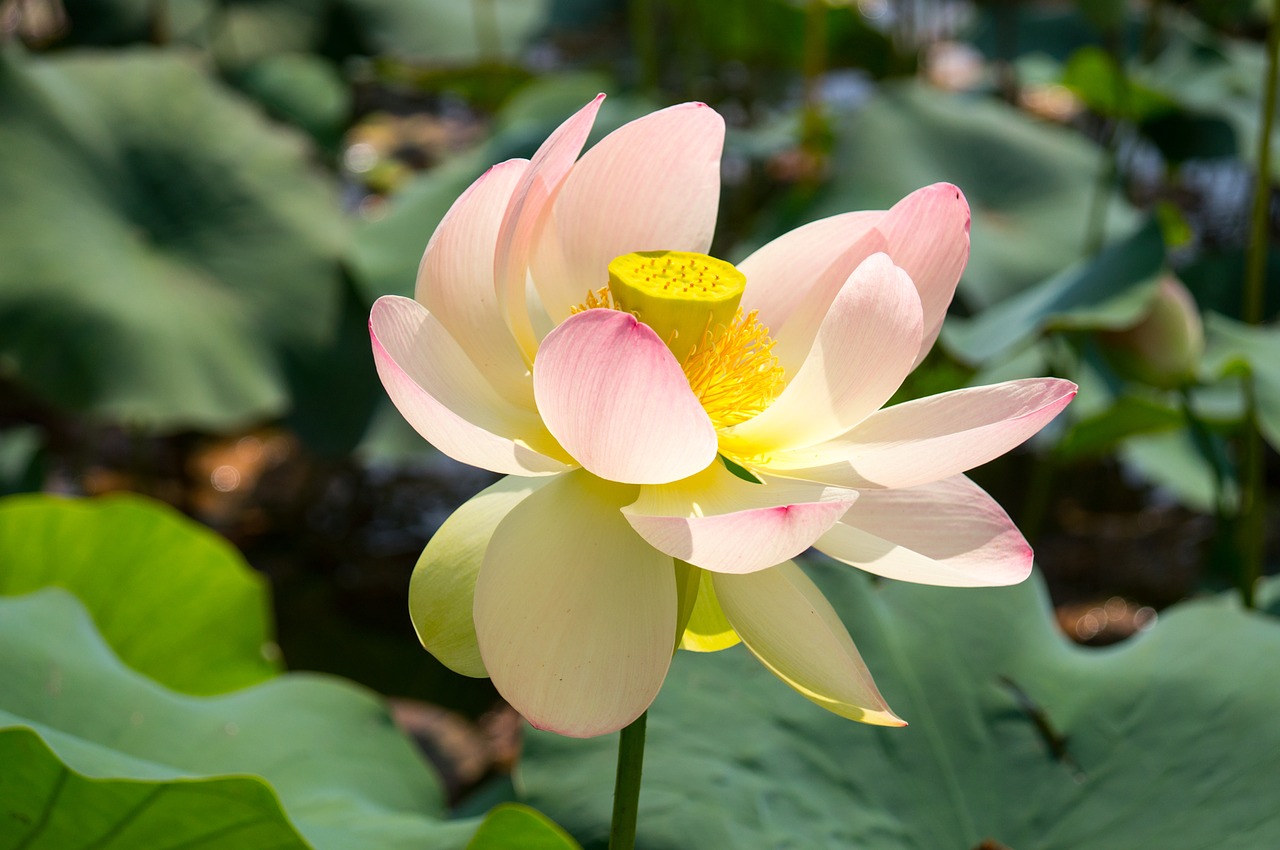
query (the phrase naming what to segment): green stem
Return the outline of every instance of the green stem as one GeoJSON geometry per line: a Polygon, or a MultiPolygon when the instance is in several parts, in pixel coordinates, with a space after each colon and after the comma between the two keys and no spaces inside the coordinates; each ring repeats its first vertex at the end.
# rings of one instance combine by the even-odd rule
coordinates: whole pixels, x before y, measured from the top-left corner
{"type": "Polygon", "coordinates": [[[639,796],[641,783],[647,716],[647,711],[620,732],[612,821],[608,850],[632,850],[635,846],[639,796]]]}
{"type": "Polygon", "coordinates": [[[825,0],[809,0],[804,35],[802,72],[804,83],[804,102],[802,124],[802,145],[811,155],[819,155],[825,152],[826,121],[823,112],[819,89],[822,75],[825,71],[827,62],[827,16],[829,7],[825,0]]]}
{"type": "Polygon", "coordinates": [[[635,58],[639,66],[639,86],[645,93],[655,93],[658,85],[658,64],[655,25],[655,0],[629,0],[629,26],[635,58]]]}
{"type": "MultiPolygon", "coordinates": [[[[1277,89],[1277,58],[1280,46],[1280,0],[1273,0],[1273,22],[1268,29],[1265,89],[1258,140],[1256,181],[1251,218],[1251,234],[1244,285],[1243,319],[1250,324],[1261,324],[1265,315],[1264,289],[1268,242],[1268,212],[1271,190],[1271,131],[1274,120],[1277,89]]],[[[1264,554],[1266,501],[1263,446],[1258,426],[1255,380],[1251,374],[1245,381],[1246,413],[1240,453],[1240,485],[1241,489],[1239,539],[1241,558],[1240,593],[1245,607],[1254,607],[1254,588],[1261,574],[1264,554]]]]}
{"type": "Polygon", "coordinates": [[[1271,181],[1270,169],[1271,149],[1271,133],[1274,120],[1277,89],[1277,54],[1280,47],[1280,0],[1273,0],[1274,22],[1268,29],[1267,42],[1267,62],[1262,121],[1259,132],[1257,156],[1258,167],[1251,219],[1251,236],[1246,270],[1243,319],[1250,324],[1260,324],[1264,314],[1264,277],[1267,255],[1267,231],[1271,181]]]}

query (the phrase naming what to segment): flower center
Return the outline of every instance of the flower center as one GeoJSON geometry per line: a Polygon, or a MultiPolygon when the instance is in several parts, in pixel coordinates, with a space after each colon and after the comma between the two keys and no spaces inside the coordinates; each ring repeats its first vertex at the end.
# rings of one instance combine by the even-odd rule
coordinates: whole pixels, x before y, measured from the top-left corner
{"type": "Polygon", "coordinates": [[[574,312],[595,308],[609,308],[631,313],[658,333],[677,357],[693,391],[717,429],[726,428],[752,418],[770,405],[785,385],[784,372],[772,350],[774,343],[754,310],[746,314],[738,307],[745,285],[745,276],[731,264],[702,254],[675,251],[631,253],[614,259],[609,265],[609,285],[591,293],[574,312]]]}

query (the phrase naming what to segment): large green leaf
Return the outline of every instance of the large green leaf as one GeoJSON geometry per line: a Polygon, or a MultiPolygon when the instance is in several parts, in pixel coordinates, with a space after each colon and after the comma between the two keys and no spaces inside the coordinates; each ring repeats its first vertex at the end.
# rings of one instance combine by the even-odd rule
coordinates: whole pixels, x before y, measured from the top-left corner
{"type": "Polygon", "coordinates": [[[1153,220],[1125,240],[1112,244],[1095,257],[1078,262],[1046,280],[990,308],[971,320],[953,318],[944,329],[944,344],[959,357],[972,363],[981,363],[1007,351],[1045,329],[1120,329],[1134,325],[1145,313],[1155,292],[1164,261],[1164,247],[1158,224],[1153,220]]]}
{"type": "MultiPolygon", "coordinates": [[[[988,97],[943,94],[916,84],[886,85],[863,108],[835,117],[837,136],[831,159],[833,174],[829,185],[802,214],[808,220],[851,210],[884,209],[917,188],[940,180],[955,183],[964,191],[972,207],[971,258],[959,288],[962,296],[973,307],[983,307],[1044,279],[1079,259],[1084,252],[1094,181],[1102,153],[1074,132],[1040,122],[988,97]]],[[[1131,208],[1114,198],[1108,224],[1113,232],[1126,232],[1135,222],[1131,208]]]]}
{"type": "MultiPolygon", "coordinates": [[[[1012,588],[961,590],[872,581],[850,568],[820,565],[813,571],[852,632],[890,705],[912,725],[904,729],[871,728],[825,713],[783,686],[743,651],[679,657],[650,714],[640,818],[641,848],[731,847],[735,848],[866,847],[878,850],[973,850],[986,839],[1019,850],[1077,850],[1084,847],[1241,850],[1280,846],[1280,825],[1267,796],[1280,778],[1280,678],[1266,674],[1262,659],[1280,657],[1280,624],[1221,602],[1184,604],[1163,614],[1156,627],[1117,647],[1101,650],[1071,646],[1056,630],[1040,578],[1012,588]]],[[[527,738],[521,774],[528,798],[574,832],[588,848],[604,846],[615,740],[572,740],[535,732],[527,738]]]]}
{"type": "Polygon", "coordinates": [[[0,599],[0,729],[33,730],[66,770],[50,764],[48,754],[27,732],[7,736],[1,746],[21,757],[0,760],[0,787],[23,790],[1,795],[0,846],[69,849],[110,846],[144,850],[190,846],[222,849],[293,847],[320,850],[414,850],[461,847],[475,828],[475,822],[443,822],[440,785],[371,694],[337,680],[295,673],[228,695],[206,698],[177,695],[125,667],[102,641],[85,609],[65,591],[50,589],[32,595],[0,599]]]}
{"type": "Polygon", "coordinates": [[[228,428],[282,412],[288,403],[282,362],[328,343],[338,324],[345,231],[333,188],[309,165],[305,147],[179,56],[146,50],[32,58],[10,49],[0,55],[0,194],[11,200],[0,207],[0,362],[34,392],[68,410],[164,427],[228,428]]]}
{"type": "Polygon", "coordinates": [[[55,585],[71,591],[87,606],[107,642],[130,667],[171,688],[196,695],[220,693],[264,681],[279,672],[272,640],[267,585],[227,541],[163,504],[132,495],[119,495],[96,500],[75,501],[31,494],[0,499],[0,595],[16,595],[55,585]]]}

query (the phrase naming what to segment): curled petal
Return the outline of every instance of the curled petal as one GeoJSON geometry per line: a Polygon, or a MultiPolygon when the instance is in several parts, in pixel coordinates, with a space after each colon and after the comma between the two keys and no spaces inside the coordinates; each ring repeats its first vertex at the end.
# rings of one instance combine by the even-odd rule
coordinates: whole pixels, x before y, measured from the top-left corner
{"type": "Polygon", "coordinates": [[[673,560],[640,541],[617,510],[634,497],[636,488],[602,481],[580,470],[557,477],[513,508],[494,530],[475,589],[474,619],[480,650],[496,689],[535,726],[571,736],[586,737],[614,732],[636,719],[657,695],[670,663],[677,620],[677,591],[673,560]]]}
{"type": "Polygon", "coordinates": [[[508,476],[481,492],[458,508],[432,536],[415,567],[409,586],[409,610],[414,627],[423,646],[451,670],[470,677],[487,677],[477,642],[472,612],[476,580],[490,539],[499,522],[526,497],[551,479],[508,476]]]}
{"type": "Polygon", "coordinates": [[[714,427],[694,395],[679,364],[655,332],[628,313],[597,308],[570,317],[544,339],[534,366],[535,398],[548,428],[582,467],[607,480],[629,483],[664,483],[686,477],[708,466],[716,456],[716,436],[714,427]]]}
{"type": "Polygon", "coordinates": [[[716,462],[695,476],[666,485],[641,487],[639,498],[622,512],[640,536],[657,549],[696,566],[718,572],[743,573],[766,569],[802,552],[831,527],[857,497],[857,493],[793,480],[771,479],[760,485],[740,479],[716,462]]]}
{"type": "Polygon", "coordinates": [[[502,304],[513,335],[528,362],[533,362],[538,343],[526,305],[526,285],[534,245],[545,224],[555,199],[587,139],[604,96],[600,94],[556,129],[539,148],[514,193],[503,217],[495,257],[495,283],[498,300],[502,304]]]}
{"type": "Polygon", "coordinates": [[[851,488],[903,488],[945,479],[998,457],[1033,436],[1059,413],[1076,394],[1076,385],[1067,380],[1049,378],[1017,380],[995,385],[962,389],[883,408],[842,436],[823,443],[771,456],[760,465],[766,472],[851,488]]]}
{"type": "Polygon", "coordinates": [[[369,322],[376,368],[385,388],[401,415],[432,445],[455,460],[503,474],[538,475],[568,470],[573,466],[534,412],[512,404],[499,396],[440,322],[415,300],[396,296],[385,296],[374,303],[369,322]]]}
{"type": "Polygon", "coordinates": [[[424,253],[418,272],[414,298],[445,326],[483,374],[506,400],[533,409],[532,387],[526,363],[507,326],[494,284],[495,250],[503,215],[515,190],[528,171],[529,161],[512,160],[496,165],[474,182],[455,202],[436,229],[424,253]]]}
{"type": "Polygon", "coordinates": [[[763,455],[820,442],[840,435],[879,409],[894,393],[913,366],[921,334],[921,306],[911,279],[884,254],[876,253],[859,265],[830,307],[806,358],[778,398],[757,417],[721,432],[721,448],[741,458],[763,455]]]}
{"type": "Polygon", "coordinates": [[[715,574],[713,580],[719,602],[732,626],[749,650],[772,672],[806,698],[843,717],[876,725],[899,726],[907,725],[889,709],[843,624],[820,590],[792,561],[767,570],[746,575],[715,574]]]}
{"type": "Polygon", "coordinates": [[[939,183],[918,190],[895,204],[876,225],[887,241],[887,251],[897,265],[904,269],[918,288],[924,316],[923,335],[915,363],[923,359],[937,338],[960,277],[967,263],[970,249],[970,209],[962,192],[953,184],[939,183]]]}
{"type": "Polygon", "coordinates": [[[565,181],[534,256],[533,277],[543,304],[553,322],[562,321],[587,294],[608,282],[607,265],[617,256],[635,251],[676,250],[704,253],[709,249],[714,231],[720,194],[720,157],[724,135],[724,119],[702,103],[687,103],[660,110],[631,122],[609,134],[581,157],[565,181]]]}
{"type": "Polygon", "coordinates": [[[863,490],[857,503],[814,546],[836,559],[884,577],[926,584],[961,587],[998,586],[1020,583],[1032,570],[1032,550],[1003,509],[989,495],[962,474],[940,481],[906,489],[863,490]]]}

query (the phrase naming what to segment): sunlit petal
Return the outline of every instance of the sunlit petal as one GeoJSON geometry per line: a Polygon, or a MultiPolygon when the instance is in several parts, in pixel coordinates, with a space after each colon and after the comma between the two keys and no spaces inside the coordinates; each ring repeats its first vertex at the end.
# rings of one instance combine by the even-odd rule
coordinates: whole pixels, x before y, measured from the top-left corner
{"type": "Polygon", "coordinates": [[[582,466],[604,479],[630,483],[664,483],[686,477],[710,465],[716,454],[716,431],[692,391],[677,361],[656,333],[626,312],[596,309],[572,316],[544,339],[534,369],[535,397],[547,427],[582,466]]]}
{"type": "Polygon", "coordinates": [[[446,455],[468,464],[503,474],[536,475],[568,470],[573,467],[536,414],[500,397],[445,328],[418,301],[396,296],[384,296],[375,303],[369,321],[376,367],[386,391],[404,418],[428,441],[446,455]]]}
{"type": "Polygon", "coordinates": [[[586,152],[565,181],[535,254],[533,276],[544,306],[553,321],[561,321],[590,292],[608,282],[607,265],[615,257],[636,251],[675,250],[705,253],[711,244],[720,197],[720,156],[724,134],[724,121],[715,111],[700,103],[687,103],[651,113],[616,130],[586,152]]]}
{"type": "Polygon", "coordinates": [[[864,490],[856,504],[814,546],[838,560],[888,578],[934,585],[965,587],[1010,585],[1023,581],[1031,571],[1032,550],[1003,509],[978,486],[961,474],[944,480],[906,489],[864,490]]]}
{"type": "Polygon", "coordinates": [[[913,486],[950,477],[986,462],[1021,444],[1051,421],[1075,396],[1076,385],[1066,380],[1047,378],[1013,381],[995,385],[958,390],[892,406],[877,412],[841,437],[809,447],[771,456],[763,467],[772,473],[852,488],[877,487],[896,488],[913,486]]]}
{"type": "Polygon", "coordinates": [[[432,536],[415,567],[409,586],[409,610],[414,627],[423,646],[447,667],[463,675],[474,677],[487,677],[477,642],[472,613],[476,580],[490,539],[499,522],[526,497],[551,479],[508,476],[475,496],[455,511],[432,536]]]}
{"type": "Polygon", "coordinates": [[[679,644],[680,649],[697,652],[716,652],[739,644],[741,640],[733,630],[722,610],[715,595],[712,573],[693,567],[698,580],[697,593],[692,612],[688,620],[679,644]]]}
{"type": "Polygon", "coordinates": [[[544,227],[555,199],[587,139],[605,95],[601,94],[567,120],[539,147],[515,192],[503,218],[498,238],[495,265],[496,288],[499,302],[503,304],[511,330],[527,361],[532,363],[537,349],[537,340],[526,306],[526,285],[535,241],[544,227]]]}
{"type": "Polygon", "coordinates": [[[883,212],[852,212],[816,221],[782,235],[762,247],[737,265],[748,281],[742,302],[743,310],[758,310],[758,318],[777,342],[774,352],[790,375],[802,363],[831,304],[859,264],[873,253],[885,250],[887,242],[875,227],[883,212]]]}
{"type": "Polygon", "coordinates": [[[924,316],[923,333],[916,363],[923,359],[937,337],[969,255],[970,208],[961,191],[953,184],[939,183],[915,191],[894,205],[876,225],[886,238],[888,252],[896,264],[905,270],[918,288],[924,316]]]}
{"type": "Polygon", "coordinates": [[[857,493],[794,480],[772,479],[762,484],[750,483],[735,476],[718,462],[692,477],[666,485],[641,487],[639,498],[622,512],[638,533],[655,548],[698,567],[719,572],[745,573],[764,569],[799,554],[826,532],[857,498],[857,493]]]}
{"type": "Polygon", "coordinates": [[[794,562],[787,562],[768,570],[744,575],[714,574],[713,582],[722,609],[744,644],[768,669],[805,697],[832,712],[851,719],[876,725],[901,726],[906,724],[892,713],[879,691],[847,631],[822,593],[794,562]]]}
{"type": "Polygon", "coordinates": [[[647,708],[657,694],[670,663],[677,618],[677,593],[673,560],[640,541],[617,509],[634,498],[635,487],[603,482],[580,470],[557,477],[514,507],[498,525],[487,550],[475,590],[474,623],[484,663],[498,691],[535,726],[578,738],[609,733],[629,724],[647,708]]]}
{"type": "Polygon", "coordinates": [[[921,309],[918,295],[910,279],[884,254],[874,254],[857,267],[833,303],[804,362],[772,405],[754,418],[720,433],[720,444],[725,453],[741,457],[761,455],[817,443],[843,433],[879,409],[899,387],[913,365],[921,334],[921,309]]]}
{"type": "Polygon", "coordinates": [[[530,163],[524,160],[509,160],[490,169],[458,198],[435,230],[419,266],[415,296],[446,328],[504,400],[533,409],[532,385],[524,358],[509,331],[494,283],[494,261],[499,228],[513,193],[526,174],[530,163]]]}

